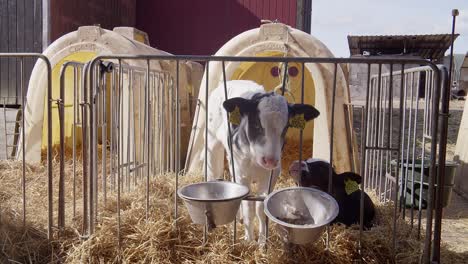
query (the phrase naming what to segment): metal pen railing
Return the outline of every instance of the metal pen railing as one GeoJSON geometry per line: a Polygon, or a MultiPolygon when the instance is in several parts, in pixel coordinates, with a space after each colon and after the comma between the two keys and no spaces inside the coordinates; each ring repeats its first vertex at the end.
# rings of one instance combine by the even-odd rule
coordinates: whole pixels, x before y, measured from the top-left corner
{"type": "MultiPolygon", "coordinates": [[[[430,254],[437,250],[440,243],[441,195],[444,176],[444,163],[446,139],[446,114],[448,107],[446,71],[430,62],[418,59],[342,58],[243,57],[122,55],[100,56],[85,64],[72,62],[64,64],[60,77],[61,90],[60,98],[52,98],[51,67],[47,58],[39,54],[0,54],[0,57],[23,57],[32,56],[46,61],[48,76],[47,88],[48,144],[48,236],[52,238],[53,214],[52,119],[52,104],[55,100],[58,104],[60,124],[60,147],[59,198],[57,210],[59,231],[66,227],[65,210],[64,160],[67,140],[64,136],[66,98],[72,97],[72,122],[73,196],[73,217],[83,214],[83,227],[80,234],[84,240],[96,231],[96,221],[100,216],[109,195],[117,195],[118,240],[121,247],[121,192],[133,191],[137,185],[145,185],[146,219],[151,209],[149,198],[151,193],[150,178],[165,172],[175,172],[175,192],[179,186],[179,178],[183,171],[181,165],[181,133],[180,74],[180,63],[184,61],[197,61],[205,63],[206,77],[214,62],[222,67],[222,84],[226,91],[228,77],[226,73],[227,63],[237,62],[280,63],[287,70],[289,63],[299,63],[302,69],[300,102],[304,102],[308,87],[304,87],[304,71],[310,64],[328,64],[333,71],[330,91],[332,97],[326,99],[331,108],[327,122],[330,133],[328,153],[332,167],[336,157],[334,140],[342,133],[336,130],[335,116],[349,106],[339,104],[337,98],[340,94],[337,88],[339,63],[367,64],[366,103],[360,107],[362,115],[359,171],[363,177],[361,189],[375,190],[383,202],[394,200],[393,225],[393,246],[396,255],[397,217],[406,217],[406,211],[400,204],[407,196],[403,190],[409,186],[414,197],[414,169],[403,168],[404,160],[414,159],[420,153],[427,153],[422,158],[429,166],[429,193],[423,256],[424,262],[439,261],[439,254],[430,254]],[[76,167],[79,162],[83,164],[82,179],[82,192],[83,204],[80,212],[76,203],[78,195],[75,184],[80,176],[76,167]],[[153,63],[162,61],[174,64],[175,72],[166,72],[154,67],[153,63]],[[377,76],[371,76],[371,66],[377,66],[379,70],[377,76]],[[416,69],[405,69],[410,64],[426,65],[416,69]],[[145,66],[138,67],[127,65],[131,60],[145,66]],[[390,72],[384,73],[382,65],[390,65],[390,72]],[[423,81],[425,87],[423,96],[419,87],[423,81]],[[418,127],[417,121],[423,119],[423,128],[418,127]],[[430,148],[426,150],[427,141],[431,141],[430,148]],[[395,158],[397,166],[390,166],[395,158]],[[433,202],[433,189],[437,198],[433,202]],[[73,90],[64,88],[71,84],[73,90]],[[424,106],[419,106],[420,96],[424,106]],[[421,73],[427,74],[422,81],[421,73]],[[439,124],[442,129],[438,135],[439,124]],[[442,114],[438,111],[441,104],[442,114]]],[[[200,108],[207,109],[210,81],[207,76],[204,88],[205,105],[199,104],[194,120],[200,117],[200,108]]],[[[364,207],[362,195],[360,215],[360,241],[364,235],[363,228],[364,207]]],[[[303,160],[303,131],[301,131],[298,159],[303,160]]],[[[177,195],[174,201],[174,222],[178,219],[177,195]]],[[[419,206],[417,230],[421,230],[421,206],[419,206]]],[[[355,139],[351,132],[346,140],[352,147],[355,139]]],[[[413,205],[409,211],[411,222],[414,217],[413,205]]],[[[247,199],[261,201],[264,195],[247,199]]],[[[209,121],[207,117],[203,133],[207,131],[209,121]]],[[[233,242],[236,235],[236,223],[234,223],[233,242]]],[[[231,159],[230,164],[233,173],[235,164],[231,159]]],[[[348,117],[348,125],[352,124],[352,117],[348,117]]],[[[23,187],[25,205],[27,196],[23,187]]],[[[330,170],[329,185],[332,180],[330,170]]]]}

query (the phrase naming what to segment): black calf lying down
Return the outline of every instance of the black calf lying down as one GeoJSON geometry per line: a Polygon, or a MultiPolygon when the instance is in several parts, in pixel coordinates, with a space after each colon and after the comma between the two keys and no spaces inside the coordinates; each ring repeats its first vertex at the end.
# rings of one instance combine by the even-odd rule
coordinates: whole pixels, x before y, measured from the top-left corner
{"type": "MultiPolygon", "coordinates": [[[[342,223],[348,226],[355,224],[359,224],[360,218],[360,203],[361,191],[358,184],[361,184],[361,176],[352,172],[346,172],[338,175],[333,169],[332,191],[331,195],[335,198],[339,206],[339,213],[334,222],[342,223]]],[[[295,160],[289,168],[289,172],[298,186],[307,187],[314,187],[326,192],[328,192],[328,184],[330,163],[317,159],[308,159],[310,160],[300,162],[295,160]]],[[[364,192],[364,227],[370,228],[375,215],[375,208],[373,203],[368,195],[364,192]]]]}

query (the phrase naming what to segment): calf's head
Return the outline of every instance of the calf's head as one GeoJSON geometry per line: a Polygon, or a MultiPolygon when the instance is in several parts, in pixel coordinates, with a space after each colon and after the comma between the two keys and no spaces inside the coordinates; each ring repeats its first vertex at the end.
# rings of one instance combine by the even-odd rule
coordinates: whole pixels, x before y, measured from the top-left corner
{"type": "MultiPolygon", "coordinates": [[[[328,191],[328,180],[330,168],[330,164],[324,160],[318,159],[309,159],[306,161],[299,161],[297,160],[292,163],[289,168],[289,173],[290,175],[298,186],[307,187],[316,187],[323,191],[328,191]]],[[[336,177],[336,172],[332,171],[333,177],[336,177]]]]}
{"type": "Polygon", "coordinates": [[[319,113],[314,107],[304,104],[288,104],[284,97],[273,93],[260,93],[255,95],[250,99],[239,97],[232,98],[225,101],[223,105],[227,112],[231,113],[231,116],[238,115],[236,124],[241,132],[241,144],[249,144],[250,152],[257,163],[264,168],[270,170],[278,167],[281,159],[281,153],[285,135],[290,124],[290,120],[300,120],[304,123],[317,117],[319,113]]]}
{"type": "MultiPolygon", "coordinates": [[[[295,161],[290,165],[289,170],[290,175],[298,186],[307,187],[316,187],[324,191],[328,191],[328,187],[330,168],[330,163],[320,159],[312,159],[312,158],[305,161],[295,161]]],[[[347,182],[353,181],[357,184],[361,184],[361,176],[352,172],[348,172],[337,174],[332,168],[332,192],[337,193],[346,192],[347,188],[347,182]]]]}

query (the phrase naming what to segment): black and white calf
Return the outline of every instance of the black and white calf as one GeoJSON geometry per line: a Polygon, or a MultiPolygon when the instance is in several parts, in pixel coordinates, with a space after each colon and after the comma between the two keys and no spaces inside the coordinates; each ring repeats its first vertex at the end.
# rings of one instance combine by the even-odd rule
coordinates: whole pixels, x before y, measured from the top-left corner
{"type": "MultiPolygon", "coordinates": [[[[265,92],[263,87],[252,81],[239,81],[227,81],[228,100],[225,100],[224,86],[222,84],[211,93],[208,104],[208,136],[207,140],[208,154],[208,179],[213,180],[222,177],[224,169],[224,151],[226,150],[228,162],[231,162],[228,141],[228,127],[226,111],[230,113],[230,123],[233,141],[233,156],[236,181],[250,188],[252,194],[261,195],[267,195],[270,172],[273,171],[272,183],[273,187],[281,170],[280,164],[282,148],[285,135],[289,126],[291,117],[298,117],[304,123],[317,117],[319,113],[313,106],[302,104],[288,104],[284,96],[265,92]]],[[[245,240],[254,240],[254,224],[255,210],[259,221],[259,244],[265,244],[266,220],[262,202],[248,201],[242,201],[242,216],[245,227],[245,240]]],[[[229,169],[232,175],[232,167],[229,163],[229,169]]]]}
{"type": "MultiPolygon", "coordinates": [[[[346,225],[359,224],[360,218],[360,203],[361,191],[358,186],[361,182],[361,176],[352,172],[348,172],[337,174],[333,169],[332,174],[332,187],[331,194],[336,200],[339,206],[339,213],[335,221],[346,225]]],[[[326,161],[318,159],[309,159],[306,161],[295,161],[290,165],[289,172],[297,185],[304,187],[314,187],[326,192],[328,191],[329,175],[330,163],[326,161]]],[[[369,196],[364,191],[364,227],[370,228],[375,215],[375,207],[369,196]]]]}

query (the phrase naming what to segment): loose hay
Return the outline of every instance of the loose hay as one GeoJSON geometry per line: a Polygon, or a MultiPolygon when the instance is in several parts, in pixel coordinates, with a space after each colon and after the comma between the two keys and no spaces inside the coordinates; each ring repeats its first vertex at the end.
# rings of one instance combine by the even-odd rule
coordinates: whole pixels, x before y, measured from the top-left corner
{"type": "MultiPolygon", "coordinates": [[[[48,262],[87,263],[106,263],[111,262],[138,263],[320,263],[351,263],[359,259],[358,248],[359,228],[355,226],[349,228],[339,225],[330,227],[330,250],[325,250],[325,234],[313,245],[284,247],[272,224],[270,241],[267,252],[262,251],[255,243],[248,243],[242,240],[243,228],[238,224],[238,240],[236,245],[232,245],[232,225],[217,228],[208,235],[208,243],[202,247],[202,227],[192,224],[184,205],[179,199],[179,218],[176,225],[173,218],[174,214],[175,174],[167,174],[154,177],[151,182],[150,209],[148,222],[145,216],[145,188],[141,187],[133,192],[123,194],[121,204],[121,236],[120,251],[117,236],[116,201],[113,195],[108,198],[107,205],[102,211],[96,233],[84,242],[80,242],[75,233],[80,229],[80,216],[71,222],[71,203],[67,203],[67,229],[64,236],[51,242],[47,241],[44,229],[48,211],[44,209],[47,193],[38,190],[45,190],[46,170],[41,166],[28,166],[27,172],[29,201],[27,209],[29,214],[38,216],[29,219],[24,229],[21,223],[21,213],[19,200],[21,167],[19,162],[0,162],[0,204],[1,208],[0,229],[0,258],[24,262],[44,263],[48,262]]],[[[362,258],[365,263],[391,263],[392,242],[391,238],[393,209],[392,205],[377,204],[377,226],[364,232],[362,254],[362,258]]],[[[421,241],[417,240],[416,235],[407,223],[398,219],[397,248],[396,263],[417,263],[420,257],[421,241]]],[[[443,246],[442,257],[446,263],[461,263],[467,259],[467,253],[457,253],[449,251],[443,246]]],[[[195,175],[180,176],[180,186],[203,179],[195,175]]],[[[276,188],[291,186],[291,180],[282,177],[276,188]]],[[[71,189],[71,177],[67,177],[66,186],[71,189]]],[[[71,171],[71,163],[67,163],[67,176],[71,171]]],[[[68,202],[71,194],[67,192],[66,195],[68,202]]]]}

